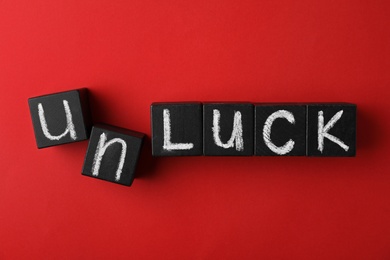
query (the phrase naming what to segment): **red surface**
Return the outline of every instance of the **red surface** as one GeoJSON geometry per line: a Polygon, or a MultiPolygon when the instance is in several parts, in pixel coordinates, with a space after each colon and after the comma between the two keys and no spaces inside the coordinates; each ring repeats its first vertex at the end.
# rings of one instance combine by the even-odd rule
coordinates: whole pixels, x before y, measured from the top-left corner
{"type": "Polygon", "coordinates": [[[390,123],[388,109],[390,78],[390,1],[384,1],[149,1],[22,1],[0,1],[0,114],[1,118],[0,137],[2,148],[0,152],[0,259],[113,259],[118,258],[153,259],[390,259],[390,192],[389,141],[390,123]],[[358,105],[358,153],[356,158],[285,158],[253,157],[245,158],[197,157],[152,159],[148,147],[143,153],[138,171],[140,175],[130,188],[82,176],[81,172],[87,141],[40,150],[36,148],[27,102],[28,97],[83,87],[90,87],[94,120],[150,133],[149,105],[156,101],[212,100],[265,102],[334,101],[354,102],[358,105]]]}

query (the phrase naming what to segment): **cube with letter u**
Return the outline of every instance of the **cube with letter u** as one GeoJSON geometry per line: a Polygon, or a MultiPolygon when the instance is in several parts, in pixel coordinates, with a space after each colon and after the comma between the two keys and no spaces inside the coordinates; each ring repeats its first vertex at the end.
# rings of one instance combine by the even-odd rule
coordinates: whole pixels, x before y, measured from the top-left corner
{"type": "Polygon", "coordinates": [[[85,140],[89,138],[91,123],[91,119],[89,107],[87,89],[79,89],[30,98],[28,101],[37,145],[38,148],[43,148],[48,147],[85,140]]]}

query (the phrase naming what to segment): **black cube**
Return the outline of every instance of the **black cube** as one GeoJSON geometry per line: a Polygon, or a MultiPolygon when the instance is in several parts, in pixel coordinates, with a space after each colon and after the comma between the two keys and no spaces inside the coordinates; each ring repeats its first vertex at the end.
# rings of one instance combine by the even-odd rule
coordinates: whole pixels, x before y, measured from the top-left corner
{"type": "Polygon", "coordinates": [[[152,143],[152,152],[153,156],[194,156],[203,154],[202,125],[202,104],[198,102],[189,102],[185,103],[153,103],[151,106],[151,121],[152,143]]]}
{"type": "Polygon", "coordinates": [[[143,140],[144,134],[130,130],[113,126],[102,124],[98,124],[93,126],[91,135],[82,171],[83,175],[92,177],[128,186],[131,186],[134,179],[136,166],[138,161],[143,140]]]}
{"type": "Polygon", "coordinates": [[[87,89],[85,88],[30,98],[28,101],[37,145],[38,148],[42,148],[80,141],[88,139],[91,129],[91,118],[89,106],[87,89]]]}
{"type": "Polygon", "coordinates": [[[329,156],[344,157],[352,157],[356,155],[356,114],[357,108],[355,104],[341,103],[327,103],[323,104],[309,104],[307,110],[307,116],[308,120],[307,127],[307,155],[325,157],[329,156]]]}
{"type": "Polygon", "coordinates": [[[255,104],[255,155],[262,156],[306,156],[306,105],[300,104],[255,104]]]}
{"type": "Polygon", "coordinates": [[[209,156],[251,156],[254,152],[254,111],[253,104],[247,103],[203,103],[203,147],[204,155],[209,156]]]}

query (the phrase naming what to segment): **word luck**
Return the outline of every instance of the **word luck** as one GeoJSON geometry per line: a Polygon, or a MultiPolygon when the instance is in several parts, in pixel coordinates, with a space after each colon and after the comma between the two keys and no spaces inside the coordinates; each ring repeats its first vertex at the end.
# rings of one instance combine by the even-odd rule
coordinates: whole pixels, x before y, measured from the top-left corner
{"type": "MultiPolygon", "coordinates": [[[[245,103],[193,103],[152,103],[151,108],[152,156],[193,156],[197,155],[216,156],[335,156],[342,157],[356,155],[356,105],[344,103],[293,104],[245,103]]],[[[83,175],[130,186],[134,180],[135,170],[145,134],[105,124],[92,124],[89,107],[87,89],[78,89],[70,91],[30,98],[29,103],[37,147],[42,148],[90,139],[82,171],[83,175]]]]}

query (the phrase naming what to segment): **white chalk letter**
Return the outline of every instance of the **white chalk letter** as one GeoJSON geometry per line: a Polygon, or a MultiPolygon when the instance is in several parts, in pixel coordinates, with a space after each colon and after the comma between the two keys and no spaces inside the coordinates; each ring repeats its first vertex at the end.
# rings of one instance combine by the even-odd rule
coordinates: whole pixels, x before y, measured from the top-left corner
{"type": "Polygon", "coordinates": [[[49,140],[58,140],[60,139],[69,133],[71,138],[71,139],[76,140],[77,138],[75,128],[72,120],[72,116],[69,105],[67,100],[63,100],[63,103],[65,111],[66,116],[67,126],[65,130],[62,134],[55,136],[51,135],[49,132],[43,108],[42,103],[38,103],[38,113],[43,133],[49,140]]]}
{"type": "Polygon", "coordinates": [[[295,124],[295,119],[292,113],[288,111],[284,110],[278,110],[269,116],[266,121],[263,128],[263,138],[265,143],[270,150],[279,155],[283,155],[289,153],[294,147],[295,142],[291,139],[284,144],[283,146],[279,147],[274,144],[271,140],[270,138],[271,132],[271,128],[274,121],[275,120],[279,118],[283,118],[287,119],[288,123],[295,124]]]}
{"type": "Polygon", "coordinates": [[[322,152],[324,148],[324,137],[325,137],[337,144],[341,147],[346,151],[348,151],[349,147],[338,138],[328,133],[328,132],[335,124],[341,117],[343,113],[343,110],[341,110],[335,114],[328,123],[324,126],[324,122],[323,111],[319,111],[318,114],[318,149],[322,154],[322,152]]]}
{"type": "Polygon", "coordinates": [[[98,176],[102,158],[105,153],[106,149],[111,145],[115,143],[117,143],[121,144],[121,154],[117,168],[115,180],[119,181],[121,176],[122,170],[125,160],[127,148],[127,144],[124,140],[119,138],[115,138],[106,143],[107,138],[104,132],[100,136],[100,137],[95,155],[93,163],[92,171],[92,175],[94,176],[98,176]]]}
{"type": "Polygon", "coordinates": [[[170,151],[175,150],[189,150],[193,148],[194,147],[193,143],[172,143],[171,140],[171,129],[170,112],[168,109],[164,109],[163,112],[163,126],[164,138],[163,149],[170,151]]]}
{"type": "Polygon", "coordinates": [[[233,128],[231,136],[227,143],[222,143],[220,135],[220,111],[214,108],[213,113],[213,125],[212,130],[213,132],[214,142],[217,146],[222,147],[226,149],[229,148],[234,147],[234,143],[237,151],[243,151],[244,149],[243,131],[242,122],[242,117],[240,112],[239,111],[235,111],[233,123],[233,128]]]}

